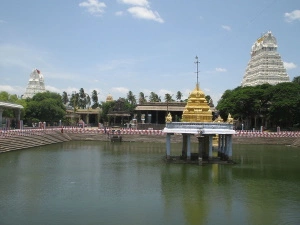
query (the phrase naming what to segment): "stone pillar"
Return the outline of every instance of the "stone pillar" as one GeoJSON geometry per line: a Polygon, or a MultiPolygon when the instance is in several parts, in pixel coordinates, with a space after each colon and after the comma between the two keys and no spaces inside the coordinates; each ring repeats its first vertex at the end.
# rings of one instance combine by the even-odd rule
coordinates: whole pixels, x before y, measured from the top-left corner
{"type": "Polygon", "coordinates": [[[170,159],[171,145],[171,134],[167,134],[166,137],[166,158],[169,159],[170,159]]]}
{"type": "Polygon", "coordinates": [[[211,135],[208,136],[209,140],[208,138],[209,141],[208,146],[208,156],[209,160],[212,160],[213,156],[213,150],[212,152],[213,143],[212,145],[213,136],[211,135]]]}
{"type": "Polygon", "coordinates": [[[208,160],[209,156],[209,139],[208,135],[204,135],[203,138],[203,151],[202,153],[203,159],[208,160]]]}
{"type": "Polygon", "coordinates": [[[225,136],[226,135],[222,134],[222,138],[221,151],[221,159],[223,160],[224,159],[225,151],[225,136]]]}
{"type": "Polygon", "coordinates": [[[0,128],[2,128],[2,120],[3,108],[0,108],[0,128]]]}
{"type": "Polygon", "coordinates": [[[203,159],[204,143],[204,138],[203,136],[199,136],[198,139],[198,161],[199,165],[202,165],[203,159]]]}
{"type": "Polygon", "coordinates": [[[19,129],[20,129],[20,120],[21,110],[20,109],[16,109],[14,110],[16,121],[16,128],[19,129]]]}
{"type": "Polygon", "coordinates": [[[182,143],[182,157],[185,159],[187,156],[187,135],[186,134],[182,134],[182,140],[183,138],[182,143]]]}
{"type": "Polygon", "coordinates": [[[225,147],[224,156],[224,160],[228,160],[228,150],[229,152],[228,145],[228,139],[229,135],[225,135],[225,147]]]}
{"type": "Polygon", "coordinates": [[[221,143],[222,139],[222,135],[218,135],[218,157],[221,157],[221,148],[222,146],[221,147],[222,141],[221,143]]]}
{"type": "Polygon", "coordinates": [[[86,117],[86,124],[89,124],[89,114],[87,114],[86,117]]]}
{"type": "Polygon", "coordinates": [[[187,160],[190,160],[191,158],[191,145],[190,140],[191,136],[189,133],[187,136],[187,141],[186,139],[187,143],[187,160]]]}
{"type": "Polygon", "coordinates": [[[226,160],[231,161],[232,161],[232,135],[228,135],[227,137],[228,139],[227,143],[228,155],[228,159],[226,160]]]}

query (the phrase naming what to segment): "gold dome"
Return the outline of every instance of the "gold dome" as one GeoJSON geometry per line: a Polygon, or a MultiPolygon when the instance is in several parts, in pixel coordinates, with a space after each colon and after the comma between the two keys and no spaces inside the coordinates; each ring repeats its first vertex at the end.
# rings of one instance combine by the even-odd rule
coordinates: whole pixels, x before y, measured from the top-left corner
{"type": "Polygon", "coordinates": [[[113,100],[113,98],[111,94],[109,94],[106,99],[106,102],[112,102],[113,100]]]}
{"type": "Polygon", "coordinates": [[[200,89],[198,83],[197,83],[195,88],[191,93],[189,96],[187,104],[185,107],[182,118],[183,123],[184,122],[212,122],[212,113],[210,109],[210,107],[207,101],[206,101],[204,92],[200,89]]]}

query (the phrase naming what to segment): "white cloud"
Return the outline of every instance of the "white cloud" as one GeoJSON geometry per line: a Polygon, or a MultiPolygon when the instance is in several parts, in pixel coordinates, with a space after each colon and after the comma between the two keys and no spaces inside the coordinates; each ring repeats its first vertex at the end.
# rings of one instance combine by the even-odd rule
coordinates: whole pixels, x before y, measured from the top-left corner
{"type": "Polygon", "coordinates": [[[69,73],[71,72],[66,72],[60,71],[63,69],[57,69],[53,72],[54,71],[41,71],[45,78],[46,83],[47,82],[47,78],[55,79],[66,80],[72,80],[72,81],[80,79],[82,76],[79,75],[81,74],[69,73]]]}
{"type": "Polygon", "coordinates": [[[79,7],[87,8],[85,9],[91,14],[95,16],[100,16],[104,13],[104,9],[106,6],[107,5],[103,2],[99,2],[98,0],[89,0],[79,3],[79,7]]]}
{"type": "Polygon", "coordinates": [[[284,16],[287,22],[291,22],[295,20],[299,20],[300,22],[300,10],[295,10],[289,13],[285,13],[284,16]]]}
{"type": "Polygon", "coordinates": [[[143,7],[135,6],[137,7],[132,7],[128,9],[128,12],[134,17],[142,19],[152,20],[160,23],[164,23],[164,21],[156,11],[153,11],[149,9],[143,7]]]}
{"type": "Polygon", "coordinates": [[[129,92],[129,89],[124,87],[114,87],[110,89],[112,90],[111,91],[115,93],[119,93],[126,94],[129,92]]]}
{"type": "Polygon", "coordinates": [[[145,7],[149,7],[149,3],[148,0],[119,0],[119,2],[126,4],[132,5],[145,7]]]}
{"type": "Polygon", "coordinates": [[[25,89],[26,88],[18,86],[4,85],[0,85],[0,90],[3,91],[8,92],[10,94],[15,94],[19,96],[21,96],[23,93],[24,95],[25,89]]]}
{"type": "Polygon", "coordinates": [[[160,89],[158,92],[158,96],[161,97],[161,100],[164,101],[165,95],[166,94],[168,93],[169,94],[173,97],[174,100],[174,96],[173,92],[165,89],[160,89]]]}
{"type": "Polygon", "coordinates": [[[227,72],[227,69],[223,68],[216,68],[215,71],[220,72],[227,72]]]}
{"type": "Polygon", "coordinates": [[[136,61],[131,59],[119,59],[117,60],[113,60],[100,64],[97,65],[97,71],[100,72],[111,71],[117,69],[123,69],[131,66],[136,64],[136,61]]]}
{"type": "Polygon", "coordinates": [[[222,29],[229,31],[231,31],[231,27],[226,25],[222,25],[222,27],[221,25],[222,29]]]}
{"type": "Polygon", "coordinates": [[[57,93],[62,94],[64,90],[63,91],[62,90],[52,86],[46,85],[45,88],[47,91],[53,92],[57,93]]]}
{"type": "Polygon", "coordinates": [[[296,68],[298,66],[292,62],[288,63],[290,62],[284,62],[284,66],[287,70],[296,68]]]}
{"type": "Polygon", "coordinates": [[[31,71],[35,65],[39,65],[41,67],[46,67],[47,65],[46,61],[42,58],[46,57],[47,53],[37,50],[33,48],[30,48],[8,44],[2,44],[4,45],[0,45],[0,66],[3,67],[20,68],[31,72],[31,71]]]}
{"type": "Polygon", "coordinates": [[[121,16],[124,15],[124,12],[122,11],[118,11],[114,14],[117,16],[121,16]]]}

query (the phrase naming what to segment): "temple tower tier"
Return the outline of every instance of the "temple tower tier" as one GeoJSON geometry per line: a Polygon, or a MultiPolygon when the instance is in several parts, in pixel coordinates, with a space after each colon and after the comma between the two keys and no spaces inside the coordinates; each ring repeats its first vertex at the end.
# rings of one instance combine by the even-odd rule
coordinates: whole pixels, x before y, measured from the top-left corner
{"type": "Polygon", "coordinates": [[[45,89],[44,78],[43,74],[38,69],[34,69],[30,75],[29,81],[25,92],[23,96],[21,97],[24,99],[28,98],[32,98],[35,94],[47,91],[45,89]]]}
{"type": "Polygon", "coordinates": [[[252,47],[251,52],[251,58],[248,64],[242,81],[240,86],[252,86],[261,85],[265,83],[270,83],[268,84],[275,85],[284,82],[290,82],[290,80],[283,63],[281,57],[277,51],[277,42],[276,38],[272,35],[271,31],[269,31],[256,40],[252,47]]]}

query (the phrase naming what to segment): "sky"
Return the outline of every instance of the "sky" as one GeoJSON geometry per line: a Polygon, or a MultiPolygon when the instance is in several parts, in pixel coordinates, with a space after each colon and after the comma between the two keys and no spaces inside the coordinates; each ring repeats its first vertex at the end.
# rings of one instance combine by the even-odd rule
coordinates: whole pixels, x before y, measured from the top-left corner
{"type": "Polygon", "coordinates": [[[62,0],[0,0],[0,90],[20,96],[25,92],[31,72],[36,68],[44,75],[46,90],[62,94],[65,90],[69,95],[81,88],[89,95],[96,89],[100,101],[104,101],[109,93],[115,100],[121,97],[126,97],[130,90],[138,98],[140,91],[147,96],[153,91],[163,100],[166,93],[173,95],[174,100],[178,91],[182,92],[184,100],[195,87],[197,80],[197,66],[195,57],[198,56],[198,78],[200,86],[204,93],[211,96],[215,105],[226,89],[233,89],[240,85],[250,58],[251,47],[262,34],[269,31],[276,37],[280,54],[291,81],[296,76],[300,76],[300,0],[62,0]]]}

